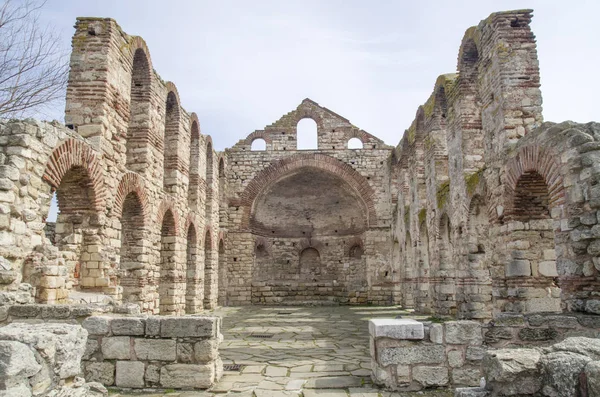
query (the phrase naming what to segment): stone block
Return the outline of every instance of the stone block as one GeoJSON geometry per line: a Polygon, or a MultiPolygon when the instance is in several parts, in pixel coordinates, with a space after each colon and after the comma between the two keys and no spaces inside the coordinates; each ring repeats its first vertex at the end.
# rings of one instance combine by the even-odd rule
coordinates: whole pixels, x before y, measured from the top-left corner
{"type": "Polygon", "coordinates": [[[443,325],[441,324],[432,324],[431,323],[429,337],[430,335],[430,340],[432,343],[441,344],[443,343],[443,325]]]}
{"type": "Polygon", "coordinates": [[[159,336],[160,334],[160,325],[161,321],[160,317],[153,316],[146,318],[146,327],[145,334],[149,336],[159,336]]]}
{"type": "Polygon", "coordinates": [[[571,352],[560,351],[547,354],[542,358],[542,365],[544,372],[543,383],[544,381],[543,391],[544,395],[557,396],[575,396],[579,395],[580,388],[579,386],[581,375],[588,362],[593,360],[589,357],[571,352]]]}
{"type": "Polygon", "coordinates": [[[505,267],[505,271],[506,277],[527,276],[531,276],[531,265],[529,260],[521,260],[515,259],[508,263],[505,267]]]}
{"type": "Polygon", "coordinates": [[[451,350],[447,352],[448,363],[450,367],[455,368],[463,366],[465,361],[462,351],[458,350],[451,350]]]}
{"type": "Polygon", "coordinates": [[[466,352],[466,359],[470,361],[477,361],[482,360],[486,352],[486,349],[482,347],[474,346],[468,346],[466,352]]]}
{"type": "Polygon", "coordinates": [[[548,277],[558,277],[558,274],[556,265],[556,261],[543,261],[539,263],[538,268],[540,275],[548,277]]]}
{"type": "Polygon", "coordinates": [[[82,323],[82,327],[86,329],[90,335],[107,335],[110,329],[110,318],[106,317],[97,316],[93,316],[85,319],[82,323]]]}
{"type": "Polygon", "coordinates": [[[98,382],[106,386],[111,386],[114,384],[115,374],[115,364],[111,362],[86,362],[84,365],[84,371],[85,379],[89,382],[98,382]]]}
{"type": "Polygon", "coordinates": [[[485,378],[487,382],[486,389],[494,391],[494,395],[514,396],[519,395],[535,394],[542,388],[542,374],[540,368],[541,353],[535,349],[502,349],[486,353],[482,366],[485,378]]]}
{"type": "Polygon", "coordinates": [[[481,381],[482,373],[479,368],[453,368],[451,376],[453,384],[454,385],[475,386],[479,386],[481,381]]]}
{"type": "Polygon", "coordinates": [[[145,327],[144,320],[139,318],[113,318],[111,321],[111,329],[113,335],[131,335],[133,336],[144,335],[145,331],[145,327]]]}
{"type": "Polygon", "coordinates": [[[219,344],[217,339],[210,339],[201,341],[194,344],[194,358],[196,362],[201,363],[207,363],[216,359],[219,355],[218,350],[219,344]]]}
{"type": "Polygon", "coordinates": [[[438,386],[446,386],[449,382],[448,369],[445,367],[438,367],[418,366],[412,368],[412,377],[414,381],[416,381],[425,387],[438,386]]]}
{"type": "Polygon", "coordinates": [[[130,337],[124,336],[117,336],[113,337],[103,337],[101,345],[101,349],[104,359],[128,360],[131,358],[130,349],[130,337]]]}
{"type": "Polygon", "coordinates": [[[423,323],[410,319],[371,319],[369,322],[369,332],[372,337],[377,338],[384,337],[403,340],[409,339],[410,340],[418,340],[424,338],[424,328],[423,323]]]}
{"type": "Polygon", "coordinates": [[[484,389],[480,387],[469,387],[467,388],[459,388],[455,389],[455,392],[454,397],[488,397],[492,394],[484,389]]]}
{"type": "Polygon", "coordinates": [[[469,345],[476,346],[481,345],[483,342],[482,330],[481,323],[474,321],[451,321],[444,324],[446,332],[446,343],[449,344],[469,345]]]}
{"type": "Polygon", "coordinates": [[[148,364],[146,368],[145,379],[146,382],[150,382],[150,384],[158,384],[160,380],[160,366],[152,364],[148,364]]]}
{"type": "Polygon", "coordinates": [[[151,361],[176,361],[176,341],[172,339],[150,339],[134,338],[134,351],[138,360],[151,361]]]}
{"type": "Polygon", "coordinates": [[[213,385],[215,377],[215,370],[214,365],[180,364],[170,364],[162,367],[160,371],[160,386],[167,388],[190,388],[207,389],[213,385]]]}
{"type": "Polygon", "coordinates": [[[404,347],[391,347],[379,349],[377,361],[383,366],[386,366],[390,364],[402,364],[406,365],[411,364],[440,364],[446,361],[445,349],[443,345],[421,345],[415,344],[415,345],[404,347]]]}
{"type": "Polygon", "coordinates": [[[144,380],[145,370],[145,366],[143,362],[137,361],[116,361],[116,372],[115,383],[117,387],[136,388],[143,388],[145,384],[144,380]]]}
{"type": "Polygon", "coordinates": [[[211,337],[216,336],[217,330],[217,323],[221,319],[216,317],[166,317],[161,319],[161,325],[160,334],[162,338],[185,337],[211,337]]]}

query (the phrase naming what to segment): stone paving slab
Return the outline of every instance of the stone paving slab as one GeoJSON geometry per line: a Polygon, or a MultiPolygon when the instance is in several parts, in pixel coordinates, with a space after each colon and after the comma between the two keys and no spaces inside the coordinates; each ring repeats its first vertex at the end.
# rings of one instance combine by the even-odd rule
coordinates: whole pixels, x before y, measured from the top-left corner
{"type": "MultiPolygon", "coordinates": [[[[209,312],[223,317],[222,328],[224,340],[220,347],[220,354],[224,364],[242,364],[240,371],[226,371],[220,382],[209,391],[174,391],[151,394],[134,394],[139,397],[161,396],[178,397],[274,397],[278,396],[305,397],[406,397],[410,396],[429,397],[452,397],[452,390],[436,390],[417,392],[393,393],[382,390],[373,385],[370,378],[369,333],[368,320],[374,318],[393,318],[401,314],[403,318],[420,318],[395,307],[365,307],[330,306],[324,307],[226,307],[209,312]],[[251,334],[273,334],[270,338],[256,338],[251,334]],[[279,312],[292,312],[282,316],[279,312]]],[[[123,396],[127,394],[114,394],[113,396],[123,396]]]]}

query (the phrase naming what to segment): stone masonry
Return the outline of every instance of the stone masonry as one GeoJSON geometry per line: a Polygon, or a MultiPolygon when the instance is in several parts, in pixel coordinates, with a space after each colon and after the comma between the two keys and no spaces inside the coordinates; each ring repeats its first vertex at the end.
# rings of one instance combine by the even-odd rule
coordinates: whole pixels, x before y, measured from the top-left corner
{"type": "Polygon", "coordinates": [[[152,66],[150,52],[142,38],[128,35],[109,18],[77,18],[73,37],[65,125],[27,120],[0,120],[0,304],[65,303],[90,293],[109,297],[112,302],[138,305],[144,314],[191,314],[220,305],[399,304],[416,312],[487,321],[501,313],[580,312],[599,314],[600,225],[600,123],[544,123],[535,37],[530,28],[532,10],[497,12],[466,31],[458,52],[457,73],[440,75],[433,91],[396,147],[389,146],[343,117],[309,99],[272,124],[255,131],[222,153],[214,151],[210,136],[201,133],[198,116],[183,109],[174,83],[163,81],[152,66]],[[297,126],[304,118],[315,121],[316,149],[298,150],[297,126]],[[53,193],[61,210],[55,225],[45,222],[53,193]],[[253,143],[261,139],[266,148],[257,151],[253,143]],[[349,140],[357,140],[361,148],[349,148],[349,140]]]}

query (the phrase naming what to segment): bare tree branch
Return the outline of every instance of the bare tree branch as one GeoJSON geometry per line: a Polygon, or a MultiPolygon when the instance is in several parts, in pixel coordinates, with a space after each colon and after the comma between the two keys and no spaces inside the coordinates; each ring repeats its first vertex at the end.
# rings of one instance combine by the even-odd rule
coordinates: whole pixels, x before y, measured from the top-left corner
{"type": "Polygon", "coordinates": [[[61,49],[59,37],[48,28],[41,27],[39,21],[39,13],[45,2],[33,0],[25,0],[17,2],[10,0],[4,0],[0,5],[0,117],[4,118],[21,117],[32,114],[39,113],[41,109],[49,106],[56,101],[63,99],[68,75],[68,57],[66,52],[61,49]]]}

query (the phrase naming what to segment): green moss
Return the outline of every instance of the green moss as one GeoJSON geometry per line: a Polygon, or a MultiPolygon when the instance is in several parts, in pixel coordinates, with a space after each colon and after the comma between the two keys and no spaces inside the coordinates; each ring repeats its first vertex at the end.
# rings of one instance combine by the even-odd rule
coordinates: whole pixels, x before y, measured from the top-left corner
{"type": "Polygon", "coordinates": [[[448,200],[450,194],[450,190],[449,188],[450,184],[448,180],[439,186],[436,193],[437,205],[439,209],[442,209],[448,200]]]}
{"type": "Polygon", "coordinates": [[[434,112],[435,106],[435,92],[434,92],[423,106],[423,107],[425,118],[428,118],[432,116],[434,112]]]}
{"type": "Polygon", "coordinates": [[[419,211],[418,216],[419,225],[423,224],[425,222],[427,213],[425,208],[424,208],[419,211]]]}
{"type": "Polygon", "coordinates": [[[443,323],[447,321],[449,321],[449,319],[442,317],[440,317],[435,315],[425,319],[425,321],[429,321],[433,323],[443,323]]]}
{"type": "Polygon", "coordinates": [[[469,196],[473,195],[479,184],[483,175],[485,168],[483,168],[468,176],[465,176],[465,184],[467,193],[469,196]]]}
{"type": "Polygon", "coordinates": [[[415,142],[416,136],[416,126],[414,122],[413,123],[406,132],[408,141],[411,145],[412,144],[415,142]]]}

